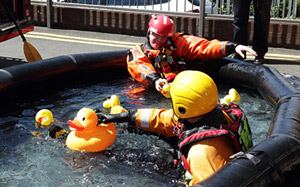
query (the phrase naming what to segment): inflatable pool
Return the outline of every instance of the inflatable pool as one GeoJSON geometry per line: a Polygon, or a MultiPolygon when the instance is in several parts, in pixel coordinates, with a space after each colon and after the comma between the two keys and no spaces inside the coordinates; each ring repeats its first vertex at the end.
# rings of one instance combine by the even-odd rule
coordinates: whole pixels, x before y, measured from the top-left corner
{"type": "MultiPolygon", "coordinates": [[[[300,92],[293,86],[275,69],[263,66],[259,66],[244,62],[227,58],[201,62],[197,68],[211,75],[214,79],[227,82],[255,90],[267,101],[275,108],[275,113],[269,129],[269,136],[245,154],[237,154],[234,160],[226,165],[209,178],[197,185],[200,186],[283,186],[287,186],[300,183],[297,179],[297,173],[300,169],[300,92]]],[[[36,62],[8,67],[0,70],[0,97],[5,100],[6,96],[13,92],[18,92],[20,97],[22,97],[22,89],[26,89],[28,85],[34,86],[36,85],[41,89],[47,85],[42,82],[70,73],[85,71],[88,72],[97,69],[113,69],[114,74],[127,74],[125,59],[128,51],[115,51],[108,52],[81,54],[57,57],[36,62]]],[[[0,105],[2,109],[9,106],[0,105]]]]}

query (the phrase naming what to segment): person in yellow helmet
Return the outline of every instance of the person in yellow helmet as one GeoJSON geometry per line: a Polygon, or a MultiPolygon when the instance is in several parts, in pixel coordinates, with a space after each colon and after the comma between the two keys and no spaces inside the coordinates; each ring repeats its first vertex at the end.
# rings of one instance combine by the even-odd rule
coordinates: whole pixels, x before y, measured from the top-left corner
{"type": "Polygon", "coordinates": [[[230,156],[239,151],[244,151],[248,149],[252,146],[252,138],[251,131],[244,113],[237,105],[229,104],[226,108],[218,104],[218,92],[217,87],[213,79],[203,72],[198,71],[186,70],[177,75],[171,86],[170,93],[173,106],[173,109],[130,109],[126,112],[112,115],[113,114],[96,113],[103,123],[116,122],[129,122],[129,128],[133,127],[168,137],[178,137],[178,146],[185,169],[192,175],[192,179],[188,182],[190,186],[198,183],[212,174],[230,161],[230,156]]]}
{"type": "Polygon", "coordinates": [[[127,69],[131,76],[138,82],[145,84],[151,85],[156,88],[157,91],[161,92],[164,85],[173,81],[177,74],[184,69],[192,69],[195,63],[188,63],[197,60],[202,61],[210,59],[217,59],[228,56],[233,53],[236,53],[242,56],[247,52],[255,56],[257,55],[256,52],[249,47],[232,42],[226,41],[220,41],[216,39],[210,41],[204,38],[195,36],[185,33],[174,33],[174,24],[172,19],[165,15],[159,14],[161,15],[153,15],[148,24],[148,28],[146,40],[145,44],[138,45],[130,50],[127,57],[127,69]]]}

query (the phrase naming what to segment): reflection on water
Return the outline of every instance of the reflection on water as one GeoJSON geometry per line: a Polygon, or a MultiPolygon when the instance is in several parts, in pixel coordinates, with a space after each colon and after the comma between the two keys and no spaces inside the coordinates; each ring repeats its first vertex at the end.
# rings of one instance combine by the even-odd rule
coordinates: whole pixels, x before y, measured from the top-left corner
{"type": "MultiPolygon", "coordinates": [[[[61,87],[54,91],[43,92],[32,98],[26,99],[15,104],[15,110],[4,116],[0,116],[1,123],[0,128],[0,186],[53,186],[57,185],[96,186],[181,186],[181,180],[177,180],[181,175],[168,163],[171,161],[170,146],[156,136],[130,134],[120,126],[116,126],[117,136],[114,144],[105,151],[100,153],[85,153],[70,151],[61,141],[47,138],[47,129],[36,129],[34,123],[35,114],[41,109],[46,108],[51,110],[57,120],[64,122],[75,117],[76,113],[83,107],[100,108],[104,100],[114,94],[118,95],[122,106],[128,109],[146,107],[171,108],[170,101],[151,89],[145,89],[126,78],[114,80],[107,80],[90,84],[78,84],[67,88],[61,87]],[[32,135],[32,131],[42,132],[40,138],[32,135]]],[[[254,144],[258,143],[267,137],[267,133],[274,113],[273,109],[254,91],[243,88],[236,88],[241,96],[241,108],[245,111],[252,129],[254,144]]],[[[227,85],[219,85],[219,94],[222,98],[231,87],[227,85]]]]}

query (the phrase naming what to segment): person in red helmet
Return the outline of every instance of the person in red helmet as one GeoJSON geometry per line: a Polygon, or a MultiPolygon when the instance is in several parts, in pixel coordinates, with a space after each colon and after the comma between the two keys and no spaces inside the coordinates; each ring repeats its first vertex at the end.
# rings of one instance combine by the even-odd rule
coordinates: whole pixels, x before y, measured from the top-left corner
{"type": "Polygon", "coordinates": [[[167,15],[153,15],[148,24],[147,39],[144,44],[138,45],[131,49],[127,57],[127,67],[130,74],[137,82],[153,85],[157,91],[161,92],[163,86],[174,79],[179,72],[185,69],[188,69],[186,62],[196,60],[218,59],[219,58],[225,57],[233,53],[237,53],[243,56],[245,51],[255,56],[257,55],[255,51],[246,46],[227,41],[220,41],[215,39],[210,41],[206,39],[183,33],[174,33],[174,23],[167,15]]]}
{"type": "Polygon", "coordinates": [[[166,16],[162,15],[158,15],[150,20],[148,26],[149,37],[150,43],[153,49],[158,49],[166,43],[168,39],[168,37],[172,37],[172,36],[174,32],[174,25],[172,20],[166,16]]]}

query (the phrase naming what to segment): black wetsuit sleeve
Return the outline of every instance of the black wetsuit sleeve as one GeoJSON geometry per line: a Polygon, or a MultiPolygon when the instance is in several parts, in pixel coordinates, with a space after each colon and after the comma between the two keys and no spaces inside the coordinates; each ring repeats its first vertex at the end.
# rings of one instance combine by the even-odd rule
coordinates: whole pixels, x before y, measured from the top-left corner
{"type": "Polygon", "coordinates": [[[150,73],[152,74],[148,74],[146,78],[147,80],[151,85],[155,87],[155,82],[161,77],[156,73],[150,73]]]}
{"type": "Polygon", "coordinates": [[[235,52],[235,48],[240,44],[233,42],[227,42],[226,45],[226,52],[229,54],[231,54],[235,52]]]}

